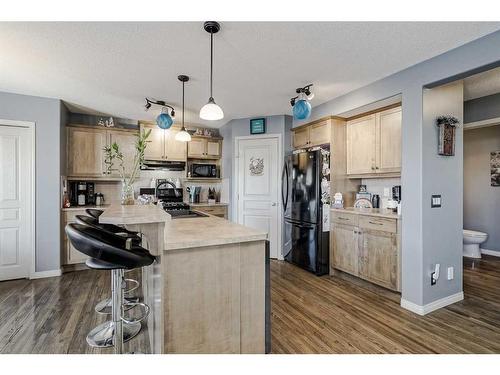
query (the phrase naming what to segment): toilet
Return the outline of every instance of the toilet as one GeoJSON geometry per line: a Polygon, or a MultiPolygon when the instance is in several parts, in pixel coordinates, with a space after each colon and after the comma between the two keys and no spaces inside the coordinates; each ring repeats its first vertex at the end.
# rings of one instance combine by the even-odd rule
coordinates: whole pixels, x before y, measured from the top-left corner
{"type": "Polygon", "coordinates": [[[482,232],[463,229],[463,256],[471,258],[481,258],[481,252],[480,245],[487,240],[489,234],[482,232]]]}

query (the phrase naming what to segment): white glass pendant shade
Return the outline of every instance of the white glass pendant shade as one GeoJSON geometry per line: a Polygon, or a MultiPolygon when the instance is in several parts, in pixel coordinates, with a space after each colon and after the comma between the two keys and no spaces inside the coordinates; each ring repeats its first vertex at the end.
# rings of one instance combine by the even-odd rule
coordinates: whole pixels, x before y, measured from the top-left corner
{"type": "Polygon", "coordinates": [[[223,119],[224,118],[224,114],[222,109],[216,104],[213,98],[210,98],[208,103],[201,108],[199,117],[202,119],[211,121],[223,119]]]}
{"type": "Polygon", "coordinates": [[[191,136],[184,128],[176,134],[175,139],[176,141],[187,142],[191,141],[191,136]]]}

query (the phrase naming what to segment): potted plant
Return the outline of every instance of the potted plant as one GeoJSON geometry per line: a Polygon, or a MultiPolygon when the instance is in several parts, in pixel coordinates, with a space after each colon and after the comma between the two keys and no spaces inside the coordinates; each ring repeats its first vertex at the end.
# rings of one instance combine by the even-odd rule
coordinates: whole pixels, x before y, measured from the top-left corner
{"type": "Polygon", "coordinates": [[[135,154],[132,169],[129,171],[126,170],[124,162],[124,156],[120,149],[119,145],[115,142],[113,144],[104,147],[105,157],[105,162],[108,172],[110,172],[114,165],[115,159],[119,163],[117,169],[122,181],[121,202],[122,205],[134,205],[134,195],[133,184],[137,181],[140,168],[144,162],[144,153],[147,146],[147,140],[152,130],[148,130],[139,134],[136,141],[135,146],[136,153],[135,154]]]}

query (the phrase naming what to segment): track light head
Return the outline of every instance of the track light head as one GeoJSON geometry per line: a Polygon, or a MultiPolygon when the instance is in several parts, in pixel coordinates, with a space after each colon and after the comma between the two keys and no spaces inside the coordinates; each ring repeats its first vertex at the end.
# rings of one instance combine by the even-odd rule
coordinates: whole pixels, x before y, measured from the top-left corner
{"type": "Polygon", "coordinates": [[[151,106],[151,104],[146,98],[145,111],[148,111],[151,106]]]}
{"type": "Polygon", "coordinates": [[[171,111],[171,117],[174,118],[175,116],[175,112],[173,108],[171,111]]]}
{"type": "Polygon", "coordinates": [[[291,106],[293,107],[295,104],[297,97],[295,97],[291,99],[290,102],[291,106]]]}

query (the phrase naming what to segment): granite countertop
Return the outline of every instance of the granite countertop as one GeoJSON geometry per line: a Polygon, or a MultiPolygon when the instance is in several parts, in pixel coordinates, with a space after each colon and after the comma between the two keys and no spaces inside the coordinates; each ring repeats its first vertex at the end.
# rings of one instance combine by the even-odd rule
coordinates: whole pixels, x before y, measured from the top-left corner
{"type": "Polygon", "coordinates": [[[99,218],[100,223],[120,225],[135,224],[146,224],[164,222],[171,220],[171,216],[165,212],[162,208],[155,205],[112,205],[105,209],[103,214],[99,218]]]}
{"type": "Polygon", "coordinates": [[[87,209],[103,209],[103,210],[111,206],[110,204],[105,204],[98,206],[94,205],[76,206],[66,207],[64,207],[60,210],[65,211],[84,210],[87,209]]]}
{"type": "Polygon", "coordinates": [[[331,208],[331,211],[336,212],[344,212],[362,215],[370,216],[374,216],[401,220],[402,216],[393,211],[388,209],[366,208],[360,208],[349,207],[345,208],[331,208]]]}
{"type": "Polygon", "coordinates": [[[174,250],[218,245],[265,240],[267,239],[267,232],[254,229],[231,222],[225,219],[209,215],[204,217],[186,218],[180,218],[172,220],[171,216],[161,208],[155,205],[114,205],[105,209],[105,211],[99,218],[99,222],[120,225],[148,224],[165,223],[164,237],[164,250],[174,250]]]}
{"type": "Polygon", "coordinates": [[[168,221],[165,228],[165,250],[173,250],[236,243],[263,240],[267,240],[267,233],[263,231],[254,229],[234,223],[222,218],[211,216],[204,217],[175,219],[168,221]]]}

